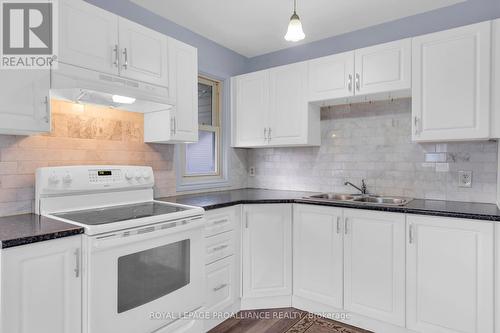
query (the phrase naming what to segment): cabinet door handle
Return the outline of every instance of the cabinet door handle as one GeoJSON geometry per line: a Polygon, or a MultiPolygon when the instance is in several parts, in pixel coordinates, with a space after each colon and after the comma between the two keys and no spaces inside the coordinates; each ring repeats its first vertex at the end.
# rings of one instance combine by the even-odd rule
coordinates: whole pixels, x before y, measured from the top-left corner
{"type": "Polygon", "coordinates": [[[120,66],[119,65],[118,45],[116,43],[113,49],[114,57],[113,65],[116,67],[120,66]]]}
{"type": "Polygon", "coordinates": [[[272,128],[269,128],[268,131],[268,141],[269,143],[272,139],[272,128]]]}
{"type": "Polygon", "coordinates": [[[80,275],[80,249],[76,249],[74,253],[75,257],[75,268],[74,270],[75,276],[77,279],[80,275]]]}
{"type": "Polygon", "coordinates": [[[128,68],[128,53],[127,48],[124,48],[123,53],[124,57],[124,61],[123,68],[126,69],[128,68]]]}
{"type": "Polygon", "coordinates": [[[352,91],[352,87],[353,79],[352,74],[349,74],[348,79],[348,91],[352,91]]]}
{"type": "Polygon", "coordinates": [[[360,91],[360,74],[358,73],[356,73],[356,90],[359,91],[360,91]]]}
{"type": "Polygon", "coordinates": [[[214,293],[215,292],[220,290],[228,286],[228,284],[221,284],[220,286],[213,288],[214,293]]]}
{"type": "Polygon", "coordinates": [[[266,128],[264,128],[264,141],[268,141],[267,132],[268,129],[266,128]]]}
{"type": "Polygon", "coordinates": [[[416,115],[414,118],[414,134],[417,135],[418,135],[419,131],[418,130],[418,118],[416,115]]]}
{"type": "Polygon", "coordinates": [[[341,232],[341,218],[339,217],[337,217],[336,230],[337,234],[340,234],[341,232]]]}
{"type": "Polygon", "coordinates": [[[220,251],[229,247],[229,245],[219,245],[221,246],[214,247],[212,250],[212,252],[216,252],[220,251]]]}
{"type": "Polygon", "coordinates": [[[49,123],[50,119],[50,106],[49,97],[47,96],[45,96],[42,103],[44,104],[45,110],[45,117],[44,115],[43,119],[45,123],[49,123]]]}
{"type": "Polygon", "coordinates": [[[226,219],[222,219],[218,220],[212,222],[213,225],[217,225],[228,222],[228,220],[226,219]]]}
{"type": "Polygon", "coordinates": [[[413,224],[409,224],[409,244],[413,244],[414,240],[414,231],[413,224]]]}
{"type": "Polygon", "coordinates": [[[345,218],[344,221],[344,232],[346,236],[348,233],[348,218],[345,218]]]}
{"type": "Polygon", "coordinates": [[[177,131],[177,123],[175,115],[173,118],[173,125],[174,135],[176,135],[177,131]]]}

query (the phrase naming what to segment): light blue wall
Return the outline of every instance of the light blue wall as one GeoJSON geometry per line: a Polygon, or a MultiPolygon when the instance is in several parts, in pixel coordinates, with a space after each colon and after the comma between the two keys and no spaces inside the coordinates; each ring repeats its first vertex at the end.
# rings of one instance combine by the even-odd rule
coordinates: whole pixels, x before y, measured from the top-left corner
{"type": "Polygon", "coordinates": [[[127,0],[84,0],[90,3],[121,16],[131,20],[198,48],[199,62],[199,71],[204,74],[210,75],[220,79],[224,79],[247,71],[247,67],[248,59],[241,55],[224,47],[175,23],[151,12],[127,0]]]}
{"type": "MultiPolygon", "coordinates": [[[[351,50],[359,48],[423,34],[493,19],[500,17],[500,0],[468,0],[466,2],[425,13],[405,18],[360,30],[294,47],[255,57],[250,59],[247,68],[248,72],[319,57],[351,50]]],[[[307,36],[307,26],[304,27],[307,36]]]]}

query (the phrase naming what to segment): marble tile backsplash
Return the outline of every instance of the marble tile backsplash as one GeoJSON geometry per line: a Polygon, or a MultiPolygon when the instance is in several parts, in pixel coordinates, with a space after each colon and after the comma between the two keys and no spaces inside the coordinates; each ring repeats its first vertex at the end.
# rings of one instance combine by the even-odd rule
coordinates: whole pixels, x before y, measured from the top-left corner
{"type": "Polygon", "coordinates": [[[322,143],[320,147],[254,149],[249,151],[248,166],[256,168],[256,176],[249,177],[248,185],[252,187],[275,189],[352,193],[355,189],[344,186],[346,179],[358,185],[364,178],[370,192],[385,195],[396,195],[430,199],[495,203],[496,199],[497,157],[497,142],[433,143],[419,144],[411,142],[411,99],[405,99],[337,106],[322,109],[321,114],[322,143]],[[458,187],[458,170],[473,172],[473,181],[471,189],[458,187]]]}

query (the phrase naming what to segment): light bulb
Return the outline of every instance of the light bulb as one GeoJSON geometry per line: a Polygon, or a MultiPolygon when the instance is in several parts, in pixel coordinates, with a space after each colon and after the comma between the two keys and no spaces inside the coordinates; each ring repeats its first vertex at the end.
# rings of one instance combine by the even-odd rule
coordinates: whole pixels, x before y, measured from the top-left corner
{"type": "Polygon", "coordinates": [[[113,94],[112,99],[114,103],[125,104],[133,104],[136,100],[136,98],[124,96],[118,95],[114,95],[113,94]]]}

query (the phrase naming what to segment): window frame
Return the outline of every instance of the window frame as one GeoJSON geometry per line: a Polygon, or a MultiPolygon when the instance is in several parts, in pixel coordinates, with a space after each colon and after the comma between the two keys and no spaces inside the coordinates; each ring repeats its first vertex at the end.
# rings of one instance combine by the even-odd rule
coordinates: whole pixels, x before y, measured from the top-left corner
{"type": "Polygon", "coordinates": [[[187,164],[186,157],[187,150],[185,144],[179,145],[176,155],[178,169],[177,176],[177,191],[181,192],[206,188],[220,187],[227,186],[228,182],[227,173],[228,169],[227,162],[227,139],[225,133],[227,133],[227,127],[228,122],[226,109],[227,109],[229,92],[227,90],[227,86],[223,80],[207,75],[198,75],[198,83],[200,83],[212,86],[213,91],[212,106],[212,125],[199,124],[199,131],[215,132],[216,172],[212,173],[198,174],[188,174],[186,168],[187,164]]]}

